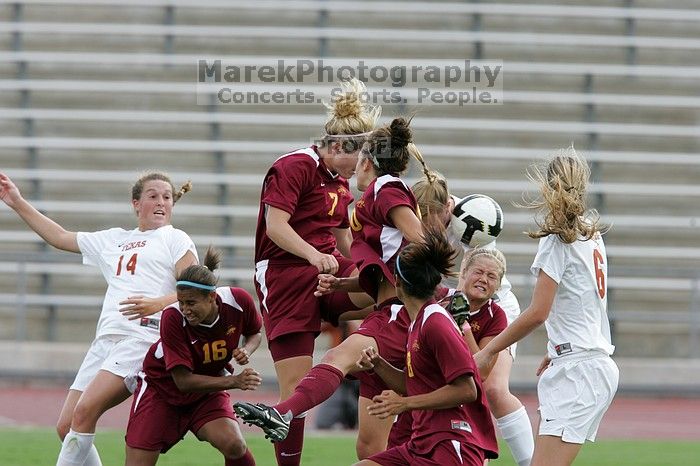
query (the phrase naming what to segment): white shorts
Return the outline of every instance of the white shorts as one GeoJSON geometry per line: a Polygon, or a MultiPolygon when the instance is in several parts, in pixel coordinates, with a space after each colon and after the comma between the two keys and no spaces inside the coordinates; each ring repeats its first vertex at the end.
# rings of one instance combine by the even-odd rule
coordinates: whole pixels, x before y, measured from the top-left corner
{"type": "Polygon", "coordinates": [[[124,379],[124,383],[132,394],[136,387],[138,373],[141,369],[143,360],[152,343],[137,337],[129,337],[121,335],[104,335],[96,338],[92,343],[81,365],[70,389],[84,392],[88,385],[100,370],[108,371],[124,379]]]}
{"type": "Polygon", "coordinates": [[[602,418],[610,405],[617,390],[619,379],[619,369],[613,360],[606,355],[597,352],[593,354],[576,354],[555,359],[541,376],[538,385],[538,392],[540,419],[539,435],[547,435],[556,436],[569,443],[583,444],[586,440],[594,441],[602,418]]]}
{"type": "MultiPolygon", "coordinates": [[[[509,290],[501,296],[500,294],[496,302],[504,311],[506,315],[508,326],[520,315],[521,311],[519,303],[516,296],[509,290]]],[[[517,341],[507,348],[506,348],[510,353],[513,359],[515,359],[517,347],[517,341]]]]}

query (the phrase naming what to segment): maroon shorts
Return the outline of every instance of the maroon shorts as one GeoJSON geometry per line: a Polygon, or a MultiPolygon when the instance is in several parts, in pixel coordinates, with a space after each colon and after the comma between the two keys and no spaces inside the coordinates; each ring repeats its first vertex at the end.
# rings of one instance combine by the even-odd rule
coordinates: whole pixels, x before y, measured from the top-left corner
{"type": "Polygon", "coordinates": [[[159,451],[164,453],[181,440],[188,431],[196,433],[207,423],[216,419],[223,418],[235,419],[229,394],[224,391],[216,392],[204,395],[200,400],[192,404],[179,406],[169,404],[154,388],[147,386],[142,390],[143,381],[139,379],[139,385],[134,395],[125,438],[129,447],[153,451],[159,451]]]}
{"type": "MultiPolygon", "coordinates": [[[[382,357],[397,368],[402,369],[405,365],[406,348],[410,318],[400,301],[396,298],[392,298],[378,305],[376,310],[370,313],[363,321],[355,333],[374,338],[377,344],[377,350],[382,357]]],[[[358,372],[353,375],[360,380],[360,396],[370,399],[388,388],[380,377],[372,372],[358,372]]]]}
{"type": "MultiPolygon", "coordinates": [[[[318,282],[318,271],[316,267],[308,264],[270,264],[266,261],[262,261],[256,264],[255,279],[255,286],[261,309],[268,342],[286,334],[305,332],[320,333],[322,300],[314,296],[318,282]]],[[[340,277],[349,276],[355,267],[354,261],[334,253],[339,263],[339,269],[336,275],[340,277]]]]}
{"type": "Polygon", "coordinates": [[[383,466],[403,466],[407,465],[416,466],[440,466],[453,465],[476,466],[483,466],[485,458],[483,451],[479,449],[467,444],[449,440],[443,440],[436,444],[430,452],[423,454],[419,454],[412,450],[411,451],[410,442],[387,450],[367,458],[383,466]]]}
{"type": "Polygon", "coordinates": [[[412,432],[412,425],[413,419],[410,411],[406,411],[398,415],[396,420],[393,424],[388,438],[387,449],[389,449],[406,443],[410,440],[412,432]]]}

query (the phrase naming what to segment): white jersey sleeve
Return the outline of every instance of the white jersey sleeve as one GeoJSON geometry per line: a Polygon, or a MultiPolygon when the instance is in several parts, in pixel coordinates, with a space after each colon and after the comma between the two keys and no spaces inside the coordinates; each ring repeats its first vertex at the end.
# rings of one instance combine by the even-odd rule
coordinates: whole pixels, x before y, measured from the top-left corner
{"type": "Polygon", "coordinates": [[[100,267],[101,255],[104,250],[126,231],[121,228],[114,228],[95,232],[77,232],[77,242],[81,252],[83,264],[98,267],[100,267]]]}
{"type": "Polygon", "coordinates": [[[540,239],[538,251],[531,267],[531,273],[537,277],[540,270],[544,271],[552,280],[559,284],[563,277],[567,262],[565,247],[556,235],[549,235],[540,239]]]}
{"type": "Polygon", "coordinates": [[[169,246],[175,264],[178,261],[190,250],[197,259],[197,252],[194,244],[190,237],[183,231],[178,229],[173,228],[171,237],[167,243],[169,246]]]}

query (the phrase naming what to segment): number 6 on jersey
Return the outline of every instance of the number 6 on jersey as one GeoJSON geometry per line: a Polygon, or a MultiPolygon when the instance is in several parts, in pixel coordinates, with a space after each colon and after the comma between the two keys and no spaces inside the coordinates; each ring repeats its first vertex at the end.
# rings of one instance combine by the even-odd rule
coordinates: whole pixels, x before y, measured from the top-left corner
{"type": "Polygon", "coordinates": [[[605,289],[606,291],[605,280],[606,280],[604,271],[603,267],[604,263],[604,260],[602,255],[598,249],[594,249],[593,254],[593,258],[596,277],[596,281],[598,293],[602,300],[605,296],[605,289]]]}

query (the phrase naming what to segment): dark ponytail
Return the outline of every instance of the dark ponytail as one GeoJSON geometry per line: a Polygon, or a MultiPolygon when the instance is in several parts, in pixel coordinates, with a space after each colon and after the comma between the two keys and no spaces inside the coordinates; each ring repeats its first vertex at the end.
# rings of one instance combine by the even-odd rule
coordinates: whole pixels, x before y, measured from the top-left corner
{"type": "Polygon", "coordinates": [[[401,252],[397,258],[396,265],[396,272],[405,293],[410,296],[420,299],[427,299],[434,295],[435,288],[442,280],[442,276],[456,276],[451,270],[454,266],[457,253],[448,240],[444,228],[437,223],[431,222],[423,226],[423,241],[409,243],[401,252]]]}
{"type": "Polygon", "coordinates": [[[177,289],[185,290],[194,288],[205,294],[215,291],[218,279],[214,274],[214,270],[218,269],[220,265],[222,256],[222,252],[210,246],[209,246],[206,252],[203,265],[191,265],[181,272],[177,278],[177,289]],[[191,284],[182,283],[180,282],[187,282],[191,284]]]}

